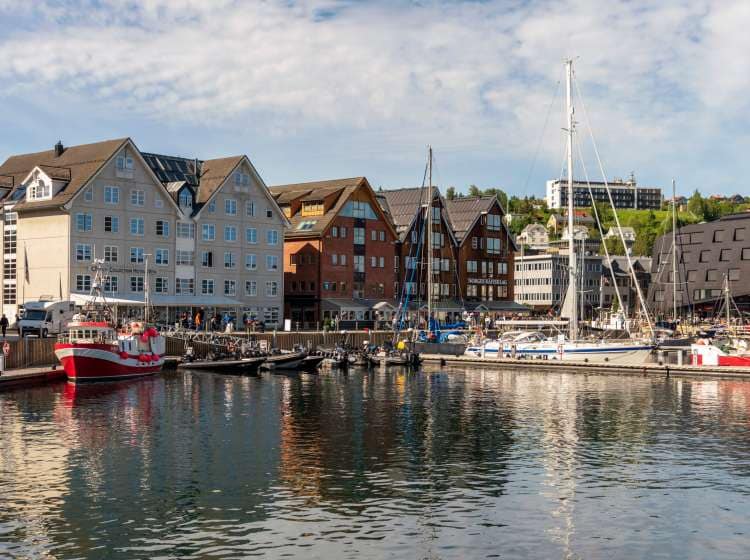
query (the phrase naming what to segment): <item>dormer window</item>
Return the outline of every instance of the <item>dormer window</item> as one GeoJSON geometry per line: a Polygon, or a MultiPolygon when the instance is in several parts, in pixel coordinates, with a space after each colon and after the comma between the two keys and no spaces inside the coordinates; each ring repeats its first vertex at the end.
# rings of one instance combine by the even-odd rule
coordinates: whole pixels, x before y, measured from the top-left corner
{"type": "Polygon", "coordinates": [[[193,201],[191,193],[186,189],[181,191],[179,198],[179,206],[184,209],[188,210],[192,210],[193,201]]]}
{"type": "Polygon", "coordinates": [[[301,216],[316,216],[324,214],[324,205],[322,200],[313,200],[309,201],[305,201],[302,203],[302,207],[301,216]]]}
{"type": "Polygon", "coordinates": [[[34,175],[27,189],[27,200],[41,200],[50,199],[52,195],[52,187],[51,182],[47,182],[41,173],[37,172],[34,175]]]}

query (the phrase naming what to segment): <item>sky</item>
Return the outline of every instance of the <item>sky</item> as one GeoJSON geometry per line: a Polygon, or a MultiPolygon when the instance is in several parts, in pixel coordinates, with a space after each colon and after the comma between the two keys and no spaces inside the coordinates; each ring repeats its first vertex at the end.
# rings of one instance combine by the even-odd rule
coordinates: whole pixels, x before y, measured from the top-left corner
{"type": "MultiPolygon", "coordinates": [[[[674,177],[681,194],[693,192],[750,195],[746,177],[750,150],[750,32],[750,2],[729,0],[620,1],[612,0],[506,1],[414,0],[68,0],[0,0],[0,161],[12,154],[50,149],[58,139],[69,145],[130,136],[141,150],[205,159],[247,153],[268,185],[365,175],[376,189],[421,185],[428,144],[434,148],[434,183],[464,191],[470,186],[498,187],[518,196],[543,195],[545,180],[561,176],[564,148],[564,59],[574,59],[577,142],[590,179],[602,178],[590,142],[594,137],[608,179],[635,174],[639,184],[668,187],[674,177]]],[[[576,177],[585,178],[582,163],[576,163],[576,177]]]]}

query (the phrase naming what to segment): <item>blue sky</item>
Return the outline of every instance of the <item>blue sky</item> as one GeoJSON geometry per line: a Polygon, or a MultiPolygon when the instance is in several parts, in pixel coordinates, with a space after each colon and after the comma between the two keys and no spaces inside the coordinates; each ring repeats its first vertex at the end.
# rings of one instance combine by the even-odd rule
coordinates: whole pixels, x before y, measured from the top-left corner
{"type": "MultiPolygon", "coordinates": [[[[499,187],[519,196],[543,193],[545,179],[559,177],[562,160],[562,60],[573,55],[590,122],[609,178],[635,173],[639,183],[666,187],[674,176],[680,192],[750,193],[743,178],[748,175],[750,48],[750,2],[697,0],[664,2],[571,0],[567,1],[454,1],[254,0],[0,0],[0,118],[5,125],[0,136],[0,156],[50,148],[60,138],[67,145],[129,135],[142,150],[204,158],[247,153],[268,184],[365,175],[376,188],[412,185],[421,182],[427,144],[434,145],[436,180],[440,185],[499,187]]],[[[583,148],[588,173],[598,179],[589,144],[583,148]]],[[[581,107],[578,111],[581,144],[588,134],[581,107]]]]}

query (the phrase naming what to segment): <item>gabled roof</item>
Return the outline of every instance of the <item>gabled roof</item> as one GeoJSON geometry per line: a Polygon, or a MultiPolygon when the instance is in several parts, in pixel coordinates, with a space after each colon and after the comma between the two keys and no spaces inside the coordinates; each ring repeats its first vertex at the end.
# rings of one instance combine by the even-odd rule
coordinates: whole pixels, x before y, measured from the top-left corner
{"type": "MultiPolygon", "coordinates": [[[[416,217],[418,208],[427,204],[427,188],[417,187],[415,188],[406,188],[380,191],[377,193],[378,201],[385,201],[385,208],[381,203],[381,207],[389,214],[395,226],[400,238],[404,236],[416,217]]],[[[440,196],[438,188],[434,186],[433,191],[433,198],[440,196]]]]}
{"type": "Polygon", "coordinates": [[[488,213],[498,200],[495,196],[481,196],[479,197],[462,197],[446,201],[446,207],[448,211],[455,235],[460,244],[462,243],[465,237],[472,228],[479,217],[483,213],[488,213]]]}
{"type": "MultiPolygon", "coordinates": [[[[290,218],[291,227],[286,232],[286,237],[318,237],[323,235],[353,193],[362,186],[372,190],[365,177],[350,178],[272,186],[268,188],[279,205],[286,205],[296,200],[319,200],[337,194],[334,204],[323,215],[302,217],[300,211],[290,218]],[[308,227],[302,230],[296,228],[303,222],[308,222],[308,227]]],[[[377,212],[377,207],[372,209],[377,212]]]]}
{"type": "MultiPolygon", "coordinates": [[[[26,210],[61,207],[72,199],[129,140],[128,137],[89,144],[66,147],[60,156],[56,156],[54,149],[41,152],[10,156],[0,167],[0,176],[11,177],[14,190],[18,190],[22,182],[35,167],[39,166],[42,170],[53,178],[67,181],[67,185],[56,195],[49,200],[27,201],[21,197],[15,207],[18,211],[26,210]]],[[[12,192],[9,197],[14,197],[12,192]]]]}
{"type": "Polygon", "coordinates": [[[207,202],[220,187],[231,173],[241,162],[244,156],[232,156],[230,157],[208,160],[204,162],[201,170],[200,183],[198,189],[197,202],[200,204],[207,202]]]}

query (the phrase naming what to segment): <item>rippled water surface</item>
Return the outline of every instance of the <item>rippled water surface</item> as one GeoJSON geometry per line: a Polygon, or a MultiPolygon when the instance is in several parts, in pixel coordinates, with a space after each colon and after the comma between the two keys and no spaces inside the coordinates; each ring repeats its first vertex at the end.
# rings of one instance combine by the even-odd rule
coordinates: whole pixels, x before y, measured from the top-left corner
{"type": "Polygon", "coordinates": [[[23,558],[326,558],[697,558],[750,558],[750,382],[485,371],[474,369],[405,373],[396,371],[247,378],[174,372],[135,382],[77,387],[65,384],[0,394],[0,557],[23,558]]]}

